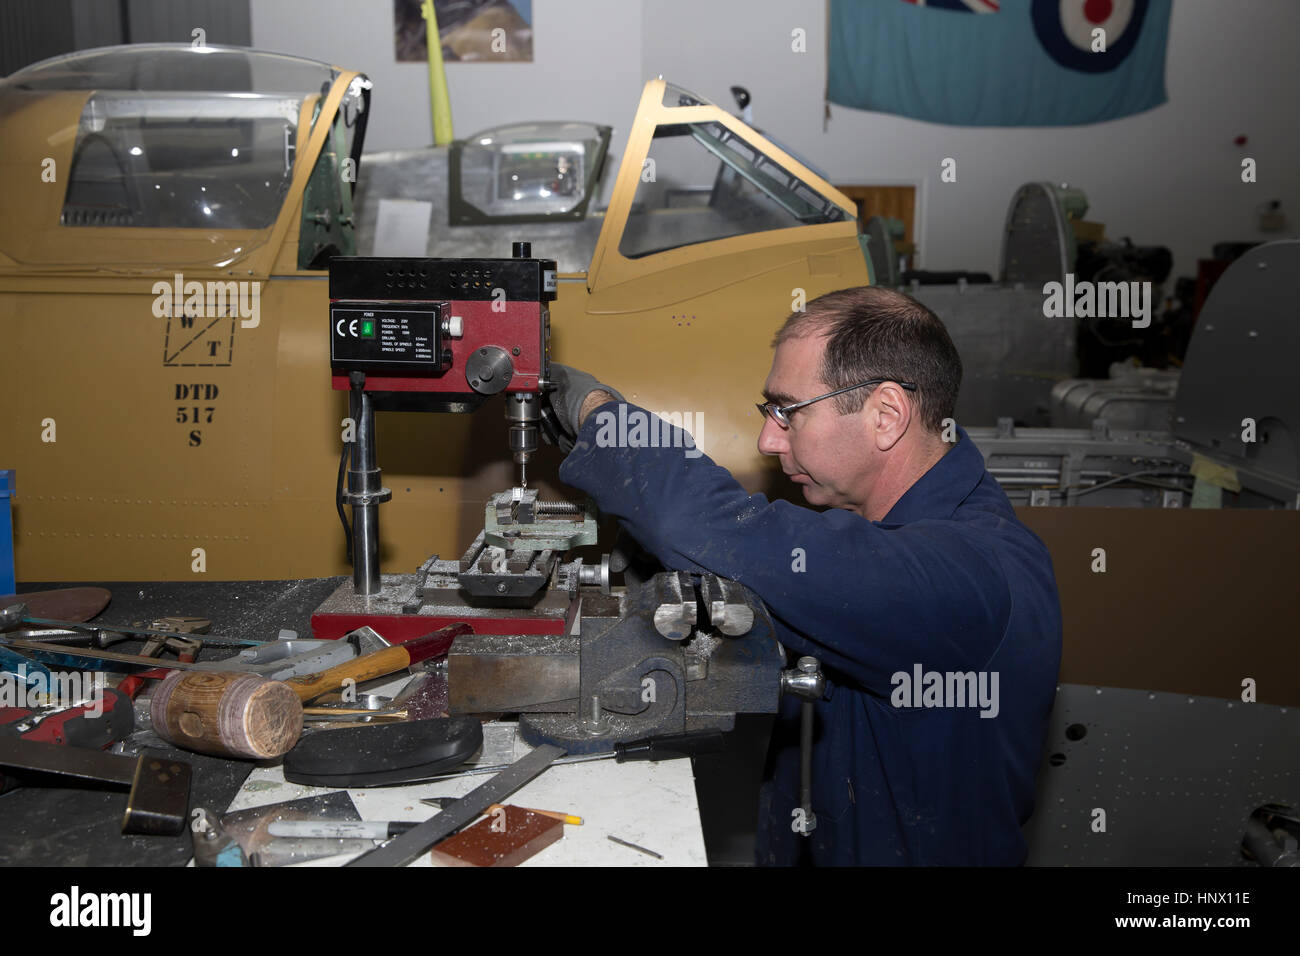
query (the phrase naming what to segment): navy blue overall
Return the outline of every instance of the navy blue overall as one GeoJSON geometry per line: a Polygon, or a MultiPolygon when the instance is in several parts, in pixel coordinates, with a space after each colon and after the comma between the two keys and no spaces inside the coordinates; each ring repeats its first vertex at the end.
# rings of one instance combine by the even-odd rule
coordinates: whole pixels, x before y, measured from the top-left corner
{"type": "Polygon", "coordinates": [[[1061,614],[1051,560],[1045,545],[1022,523],[963,428],[952,448],[904,494],[881,522],[841,509],[819,511],[747,493],[727,471],[706,457],[679,447],[597,447],[598,414],[618,409],[610,402],[589,415],[559,474],[564,482],[588,494],[669,569],[710,571],[744,583],[762,598],[777,623],[778,639],[791,655],[814,655],[829,678],[829,692],[816,706],[812,782],[816,827],[808,837],[797,833],[799,700],[786,696],[775,729],[760,800],[758,864],[1020,865],[1028,852],[1020,827],[1029,818],[1058,675],[1062,643],[1061,614]]]}

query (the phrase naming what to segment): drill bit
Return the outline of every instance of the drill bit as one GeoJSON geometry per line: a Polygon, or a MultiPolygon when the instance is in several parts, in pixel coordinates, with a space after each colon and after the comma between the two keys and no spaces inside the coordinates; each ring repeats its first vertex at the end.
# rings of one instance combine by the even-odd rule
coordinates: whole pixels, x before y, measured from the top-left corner
{"type": "Polygon", "coordinates": [[[520,462],[520,488],[527,488],[527,479],[526,475],[527,463],[526,462],[520,462]]]}

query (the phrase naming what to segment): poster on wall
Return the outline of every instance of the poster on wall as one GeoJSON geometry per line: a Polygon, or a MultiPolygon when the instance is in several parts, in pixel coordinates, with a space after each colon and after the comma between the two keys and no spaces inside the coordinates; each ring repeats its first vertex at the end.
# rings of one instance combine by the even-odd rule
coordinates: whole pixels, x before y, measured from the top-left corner
{"type": "MultiPolygon", "coordinates": [[[[533,55],[532,0],[433,0],[445,62],[532,62],[533,55]]],[[[398,62],[427,61],[426,23],[422,13],[422,0],[394,0],[395,20],[395,54],[398,62]]]]}

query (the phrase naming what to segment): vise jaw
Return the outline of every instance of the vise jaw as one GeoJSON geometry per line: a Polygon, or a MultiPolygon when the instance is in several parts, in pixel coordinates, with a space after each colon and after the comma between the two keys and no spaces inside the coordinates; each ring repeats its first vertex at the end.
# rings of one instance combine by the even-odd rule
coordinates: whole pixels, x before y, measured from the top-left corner
{"type": "Polygon", "coordinates": [[[583,587],[579,609],[567,635],[480,635],[457,639],[448,654],[449,713],[507,712],[520,714],[521,733],[529,743],[558,743],[574,754],[608,751],[614,744],[651,736],[733,728],[736,713],[771,713],[777,710],[784,659],[770,617],[759,598],[739,583],[707,574],[664,572],[606,595],[583,587]]]}

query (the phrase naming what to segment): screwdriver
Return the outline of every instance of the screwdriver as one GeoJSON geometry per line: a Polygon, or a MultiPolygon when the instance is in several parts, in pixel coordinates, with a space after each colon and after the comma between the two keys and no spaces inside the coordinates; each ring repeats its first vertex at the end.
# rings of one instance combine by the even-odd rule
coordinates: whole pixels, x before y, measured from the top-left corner
{"type": "MultiPolygon", "coordinates": [[[[555,760],[553,764],[565,764],[586,762],[613,758],[618,763],[630,761],[658,761],[720,752],[724,745],[723,734],[717,730],[676,735],[657,736],[624,743],[615,744],[612,751],[592,754],[565,757],[555,760]]],[[[508,768],[509,763],[486,767],[474,767],[461,771],[428,778],[433,781],[469,775],[496,772],[508,768]]]]}

